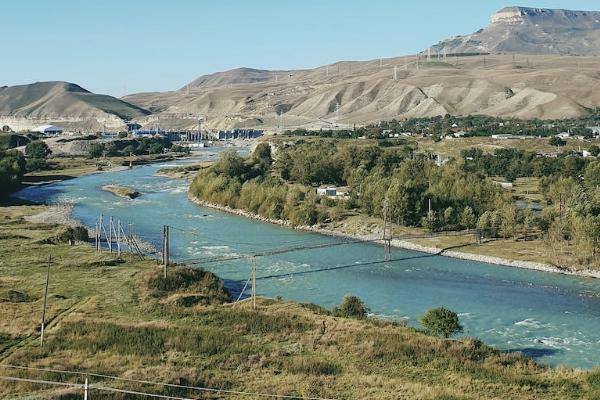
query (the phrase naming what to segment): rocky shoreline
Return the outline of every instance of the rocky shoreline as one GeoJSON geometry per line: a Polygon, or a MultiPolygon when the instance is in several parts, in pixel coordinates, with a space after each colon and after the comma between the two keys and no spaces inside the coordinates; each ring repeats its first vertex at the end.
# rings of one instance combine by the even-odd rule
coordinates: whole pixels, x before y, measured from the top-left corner
{"type": "MultiPolygon", "coordinates": [[[[409,242],[405,240],[392,240],[391,244],[393,247],[459,259],[531,270],[575,276],[595,278],[600,278],[600,271],[586,270],[571,270],[559,268],[548,264],[526,261],[505,259],[500,257],[489,256],[442,249],[424,246],[409,242]]],[[[359,240],[377,240],[377,235],[353,235],[337,231],[320,228],[316,226],[307,226],[291,227],[289,221],[269,219],[256,214],[245,211],[203,201],[195,197],[188,194],[188,198],[197,205],[264,222],[283,226],[301,231],[313,232],[330,236],[359,240]]]]}

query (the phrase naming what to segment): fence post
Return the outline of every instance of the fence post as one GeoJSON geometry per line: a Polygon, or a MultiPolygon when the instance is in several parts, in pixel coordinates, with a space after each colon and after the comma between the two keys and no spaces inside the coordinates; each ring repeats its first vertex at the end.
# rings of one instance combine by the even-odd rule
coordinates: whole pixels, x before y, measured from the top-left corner
{"type": "Polygon", "coordinates": [[[84,400],[88,400],[88,378],[85,379],[84,390],[84,400]]]}

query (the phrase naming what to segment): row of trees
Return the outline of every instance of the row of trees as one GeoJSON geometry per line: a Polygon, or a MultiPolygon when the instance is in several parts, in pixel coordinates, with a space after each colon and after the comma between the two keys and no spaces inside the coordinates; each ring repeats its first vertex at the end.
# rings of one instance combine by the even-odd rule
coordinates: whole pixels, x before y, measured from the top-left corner
{"type": "Polygon", "coordinates": [[[45,142],[38,140],[27,143],[25,150],[25,156],[20,152],[16,150],[0,150],[0,197],[6,196],[16,191],[20,188],[23,177],[26,172],[47,168],[46,158],[51,154],[51,151],[45,142]]]}
{"type": "Polygon", "coordinates": [[[550,247],[554,253],[565,243],[574,245],[575,257],[582,266],[597,263],[600,253],[600,161],[594,161],[587,166],[581,178],[555,176],[542,179],[540,183],[541,191],[548,205],[543,210],[539,218],[539,226],[546,233],[550,247]]]}
{"type": "Polygon", "coordinates": [[[301,136],[315,136],[342,139],[355,139],[360,137],[375,138],[380,138],[405,132],[410,132],[415,134],[430,135],[437,137],[452,133],[452,128],[456,126],[467,131],[470,136],[489,136],[499,134],[515,134],[535,137],[539,136],[546,137],[551,137],[563,132],[569,131],[575,135],[579,135],[592,138],[592,132],[588,126],[596,126],[600,120],[600,114],[595,113],[578,119],[548,120],[541,120],[537,119],[529,120],[506,119],[482,115],[454,116],[449,115],[432,117],[385,121],[363,127],[349,129],[333,130],[308,131],[304,129],[286,131],[286,135],[301,136]]]}
{"type": "Polygon", "coordinates": [[[512,204],[497,185],[480,175],[463,170],[458,162],[439,167],[424,157],[409,156],[404,150],[381,148],[375,145],[337,145],[318,141],[301,143],[279,150],[274,169],[269,145],[261,143],[251,157],[244,159],[232,151],[223,153],[219,161],[199,174],[192,185],[193,194],[206,201],[249,211],[268,218],[288,220],[297,225],[309,225],[342,217],[344,209],[357,209],[368,215],[382,218],[383,204],[387,202],[390,219],[401,224],[425,227],[433,231],[463,229],[481,227],[496,234],[513,235],[518,224],[526,219],[512,204]],[[334,200],[317,196],[313,187],[320,184],[348,185],[350,199],[334,200]],[[496,212],[491,219],[486,213],[491,210],[507,210],[501,213],[496,212]]]}
{"type": "Polygon", "coordinates": [[[167,149],[179,152],[189,152],[189,149],[181,146],[175,145],[169,140],[165,138],[148,137],[144,137],[140,139],[116,140],[106,143],[94,143],[90,145],[89,156],[92,158],[98,158],[103,156],[112,157],[135,155],[162,154],[167,149]]]}
{"type": "Polygon", "coordinates": [[[594,159],[586,159],[577,156],[564,153],[555,158],[547,157],[539,157],[533,152],[515,149],[514,148],[496,149],[493,154],[484,153],[481,149],[475,148],[462,150],[461,155],[464,161],[464,171],[482,174],[489,176],[498,176],[503,177],[509,181],[513,181],[520,177],[537,177],[560,176],[569,176],[575,178],[580,177],[587,166],[594,159]]]}

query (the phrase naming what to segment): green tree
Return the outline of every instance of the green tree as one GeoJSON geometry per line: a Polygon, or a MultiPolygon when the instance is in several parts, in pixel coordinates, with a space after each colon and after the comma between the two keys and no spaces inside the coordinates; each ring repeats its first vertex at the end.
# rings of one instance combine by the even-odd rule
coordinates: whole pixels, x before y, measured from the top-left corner
{"type": "Polygon", "coordinates": [[[341,317],[348,318],[352,318],[363,319],[367,317],[369,310],[365,305],[362,300],[355,296],[351,295],[346,295],[340,305],[334,308],[334,315],[341,317]]]}
{"type": "Polygon", "coordinates": [[[463,328],[459,321],[458,315],[454,312],[442,307],[428,310],[420,319],[420,322],[428,334],[448,338],[452,335],[463,331],[463,328]]]}
{"type": "Polygon", "coordinates": [[[566,145],[566,141],[561,138],[557,136],[552,136],[554,137],[550,138],[549,143],[551,146],[561,146],[561,147],[566,145]]]}
{"type": "Polygon", "coordinates": [[[471,229],[475,227],[477,223],[477,219],[474,213],[472,208],[470,206],[466,206],[461,213],[459,219],[459,223],[463,228],[467,229],[471,229]]]}
{"type": "Polygon", "coordinates": [[[3,151],[0,150],[0,197],[5,196],[19,189],[25,170],[25,159],[21,153],[15,150],[3,151]]]}
{"type": "Polygon", "coordinates": [[[161,143],[153,143],[149,146],[148,150],[150,154],[162,154],[164,151],[164,145],[161,143]]]}
{"type": "Polygon", "coordinates": [[[27,144],[25,148],[25,154],[28,158],[39,159],[45,159],[52,153],[49,147],[44,141],[40,140],[36,140],[27,144]]]}
{"type": "Polygon", "coordinates": [[[600,188],[600,161],[593,161],[587,165],[584,171],[584,181],[585,185],[588,189],[592,189],[600,188]]]}
{"type": "Polygon", "coordinates": [[[237,177],[241,177],[244,172],[246,171],[246,167],[244,163],[244,159],[238,155],[236,151],[232,149],[230,149],[223,152],[220,157],[219,161],[215,164],[214,169],[218,174],[222,174],[231,178],[237,177]]]}
{"type": "Polygon", "coordinates": [[[100,143],[93,143],[90,145],[89,154],[90,158],[98,158],[102,157],[105,148],[104,144],[100,143]]]}

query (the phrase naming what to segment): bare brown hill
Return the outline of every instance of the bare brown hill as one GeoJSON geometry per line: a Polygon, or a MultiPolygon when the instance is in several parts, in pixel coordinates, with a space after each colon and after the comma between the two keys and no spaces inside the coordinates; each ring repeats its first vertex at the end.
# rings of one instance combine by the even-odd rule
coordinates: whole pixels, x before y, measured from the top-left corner
{"type": "Polygon", "coordinates": [[[58,82],[39,82],[27,85],[22,85],[0,88],[0,116],[6,116],[36,119],[67,118],[79,119],[118,118],[123,120],[143,117],[149,114],[148,111],[111,96],[92,93],[73,83],[56,81],[58,82]]]}
{"type": "MultiPolygon", "coordinates": [[[[481,114],[504,117],[531,118],[567,118],[585,115],[600,104],[600,57],[486,55],[439,58],[435,57],[429,62],[421,56],[417,62],[417,56],[359,62],[343,62],[311,70],[288,72],[273,71],[260,73],[261,80],[236,84],[230,81],[223,85],[207,84],[207,80],[189,89],[172,92],[134,94],[123,99],[158,114],[162,126],[193,127],[197,122],[180,118],[183,113],[206,116],[208,126],[215,128],[250,127],[274,128],[281,124],[285,126],[326,127],[336,124],[362,124],[388,119],[452,114],[456,115],[481,114]]],[[[212,75],[211,82],[223,81],[228,74],[222,76],[212,75]]]]}

